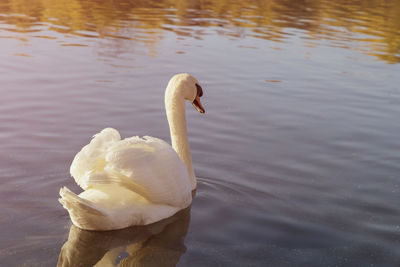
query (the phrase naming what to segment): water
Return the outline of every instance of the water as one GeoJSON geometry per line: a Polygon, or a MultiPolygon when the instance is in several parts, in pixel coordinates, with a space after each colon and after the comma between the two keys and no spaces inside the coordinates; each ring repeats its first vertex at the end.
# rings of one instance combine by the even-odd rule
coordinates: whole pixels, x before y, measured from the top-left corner
{"type": "Polygon", "coordinates": [[[89,266],[103,266],[242,266],[398,266],[400,262],[400,77],[400,3],[395,1],[196,1],[94,1],[0,0],[0,262],[2,266],[89,266]],[[78,188],[69,176],[69,166],[74,156],[92,135],[106,127],[117,128],[123,137],[146,134],[170,140],[163,104],[164,89],[170,77],[176,72],[189,72],[198,78],[204,89],[203,103],[207,113],[202,117],[188,104],[189,135],[195,170],[199,179],[198,189],[191,208],[155,225],[105,233],[87,232],[72,227],[67,213],[57,201],[59,188],[64,185],[79,193],[78,188]]]}

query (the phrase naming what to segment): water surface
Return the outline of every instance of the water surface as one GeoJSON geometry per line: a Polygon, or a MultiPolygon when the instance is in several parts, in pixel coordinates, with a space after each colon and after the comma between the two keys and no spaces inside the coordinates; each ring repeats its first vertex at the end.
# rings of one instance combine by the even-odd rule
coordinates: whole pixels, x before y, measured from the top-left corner
{"type": "Polygon", "coordinates": [[[398,266],[400,262],[400,77],[400,3],[396,1],[224,1],[102,1],[0,0],[0,261],[2,266],[88,266],[97,265],[184,266],[398,266]],[[122,136],[149,135],[170,140],[163,104],[164,89],[170,77],[177,72],[189,72],[198,78],[204,90],[205,115],[201,116],[188,104],[188,130],[195,170],[200,182],[191,208],[155,225],[105,233],[87,232],[72,227],[67,213],[57,201],[59,188],[64,185],[80,193],[69,174],[69,166],[76,152],[89,141],[91,136],[107,126],[117,128],[122,136]]]}

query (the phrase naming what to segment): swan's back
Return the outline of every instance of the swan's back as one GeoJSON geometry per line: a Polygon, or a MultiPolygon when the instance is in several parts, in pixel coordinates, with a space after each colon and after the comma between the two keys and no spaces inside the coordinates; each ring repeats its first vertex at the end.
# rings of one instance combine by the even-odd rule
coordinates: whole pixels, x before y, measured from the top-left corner
{"type": "Polygon", "coordinates": [[[84,147],[75,157],[72,163],[70,171],[76,182],[85,190],[106,184],[110,184],[117,185],[134,192],[140,195],[153,204],[160,204],[183,208],[189,205],[191,201],[191,189],[190,180],[185,166],[173,148],[168,144],[162,140],[157,138],[146,136],[142,138],[138,137],[132,137],[122,140],[117,130],[111,128],[107,128],[94,136],[90,143],[84,147]]]}

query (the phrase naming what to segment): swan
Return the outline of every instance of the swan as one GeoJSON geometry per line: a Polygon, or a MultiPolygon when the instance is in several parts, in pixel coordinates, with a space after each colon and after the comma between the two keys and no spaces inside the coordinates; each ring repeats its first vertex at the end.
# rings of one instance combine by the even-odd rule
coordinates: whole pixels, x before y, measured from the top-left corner
{"type": "Polygon", "coordinates": [[[107,128],[93,136],[92,140],[77,153],[70,167],[70,172],[75,181],[84,191],[77,195],[66,187],[61,187],[59,201],[68,212],[74,225],[81,229],[102,231],[122,229],[133,225],[147,225],[169,217],[190,205],[192,201],[192,192],[196,187],[196,178],[194,173],[187,134],[185,107],[185,100],[189,100],[200,113],[206,113],[199,98],[203,95],[203,90],[196,78],[186,73],[174,75],[170,80],[165,91],[165,106],[170,132],[172,146],[160,139],[148,136],[141,137],[135,136],[121,140],[119,132],[112,128],[107,128]]]}

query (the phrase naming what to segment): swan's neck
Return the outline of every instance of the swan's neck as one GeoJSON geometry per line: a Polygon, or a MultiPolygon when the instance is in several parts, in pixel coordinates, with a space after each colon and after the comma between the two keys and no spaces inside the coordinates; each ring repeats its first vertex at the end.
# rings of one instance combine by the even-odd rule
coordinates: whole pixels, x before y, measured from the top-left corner
{"type": "Polygon", "coordinates": [[[169,125],[172,146],[179,156],[185,165],[187,169],[191,182],[192,190],[196,188],[196,179],[192,165],[192,161],[188,139],[185,106],[185,101],[183,97],[175,90],[168,90],[171,88],[167,88],[165,99],[165,104],[167,117],[169,125]]]}

